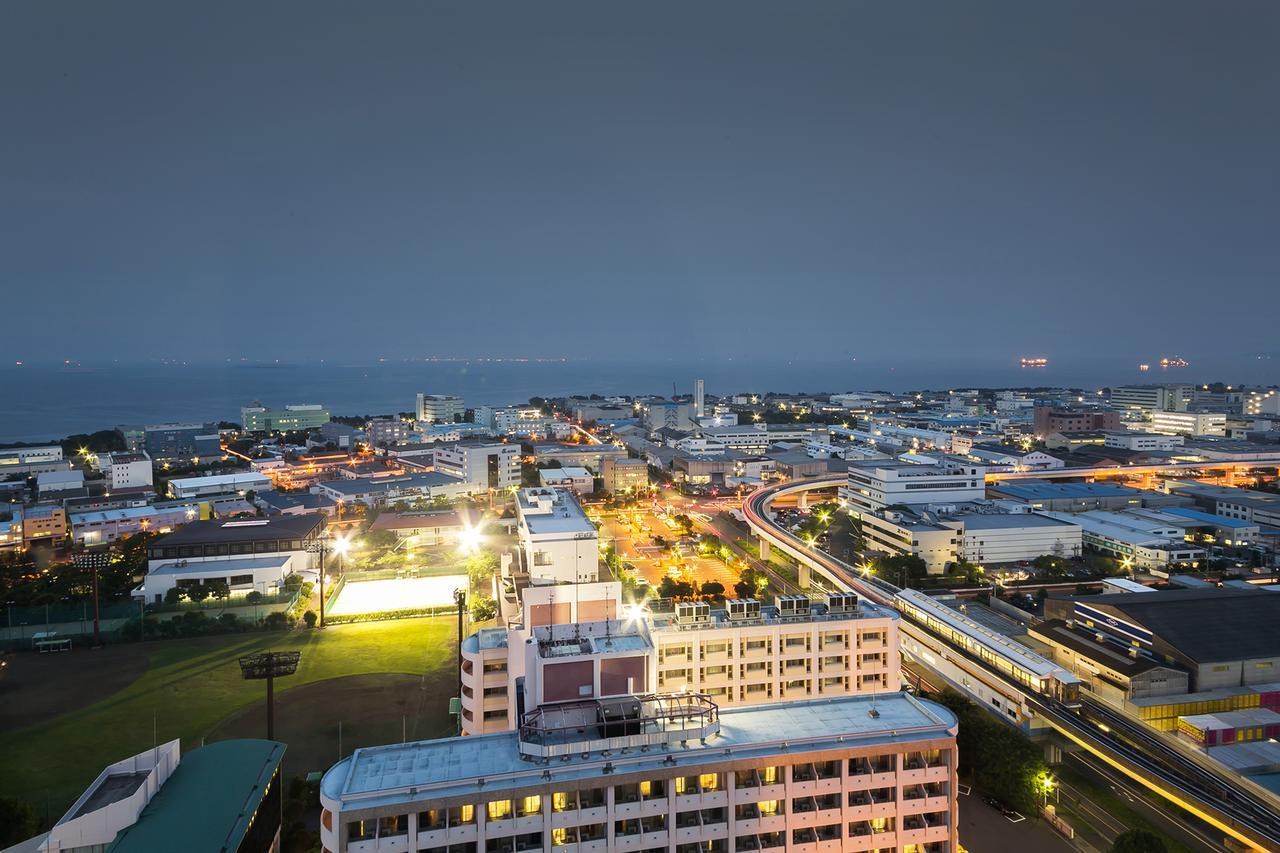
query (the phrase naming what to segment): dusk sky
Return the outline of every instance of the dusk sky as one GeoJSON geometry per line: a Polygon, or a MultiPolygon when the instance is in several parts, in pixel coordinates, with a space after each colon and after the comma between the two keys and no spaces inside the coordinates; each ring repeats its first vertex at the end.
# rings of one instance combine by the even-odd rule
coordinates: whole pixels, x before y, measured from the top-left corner
{"type": "Polygon", "coordinates": [[[624,358],[675,345],[691,357],[968,356],[1167,353],[1221,357],[1273,349],[1280,300],[1280,6],[1273,2],[727,3],[171,3],[8,0],[0,10],[0,266],[4,319],[0,358],[12,359],[283,358],[508,355],[624,358]]]}

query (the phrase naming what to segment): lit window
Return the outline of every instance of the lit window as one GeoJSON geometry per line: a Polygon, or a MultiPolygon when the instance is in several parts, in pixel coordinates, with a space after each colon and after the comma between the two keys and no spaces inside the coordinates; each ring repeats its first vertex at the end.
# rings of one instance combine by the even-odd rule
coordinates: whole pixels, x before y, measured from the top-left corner
{"type": "Polygon", "coordinates": [[[487,815],[489,820],[502,820],[510,817],[512,809],[511,800],[501,800],[487,802],[487,815]]]}
{"type": "Polygon", "coordinates": [[[718,790],[718,774],[712,773],[700,774],[699,781],[700,789],[704,792],[709,792],[718,790]]]}
{"type": "Polygon", "coordinates": [[[533,815],[539,814],[541,810],[541,797],[537,795],[524,797],[521,802],[521,812],[522,816],[533,815]]]}

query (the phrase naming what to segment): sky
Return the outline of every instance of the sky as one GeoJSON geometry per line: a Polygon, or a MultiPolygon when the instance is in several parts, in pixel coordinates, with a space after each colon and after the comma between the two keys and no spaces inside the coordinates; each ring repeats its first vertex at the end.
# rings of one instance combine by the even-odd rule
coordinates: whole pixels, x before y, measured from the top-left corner
{"type": "Polygon", "coordinates": [[[1280,299],[1280,5],[1273,2],[794,2],[494,3],[472,2],[76,2],[6,0],[0,17],[0,360],[413,358],[434,355],[634,359],[675,353],[699,359],[916,358],[1169,354],[1220,359],[1273,350],[1280,299]]]}

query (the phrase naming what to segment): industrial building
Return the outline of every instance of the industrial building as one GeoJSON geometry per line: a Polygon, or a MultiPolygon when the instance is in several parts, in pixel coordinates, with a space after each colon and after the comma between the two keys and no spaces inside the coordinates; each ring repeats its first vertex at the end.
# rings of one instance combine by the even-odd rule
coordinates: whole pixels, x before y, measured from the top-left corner
{"type": "Polygon", "coordinates": [[[950,504],[984,499],[986,466],[964,463],[945,457],[935,465],[877,461],[853,462],[849,465],[847,487],[842,490],[841,497],[855,517],[894,505],[931,504],[950,504]]]}
{"type": "Polygon", "coordinates": [[[987,485],[986,492],[990,498],[1021,502],[1037,511],[1080,512],[1091,510],[1117,510],[1145,507],[1188,506],[1192,500],[1177,495],[1103,482],[1084,483],[1062,482],[1034,479],[995,481],[987,485]]]}
{"type": "Polygon", "coordinates": [[[175,499],[180,499],[268,490],[273,488],[272,480],[267,475],[255,472],[240,472],[236,473],[171,479],[168,483],[170,496],[175,499]]]}
{"type": "Polygon", "coordinates": [[[1045,512],[1048,516],[1080,525],[1084,545],[1125,562],[1132,568],[1167,573],[1177,566],[1197,567],[1206,557],[1205,549],[1187,543],[1187,529],[1189,525],[1186,520],[1142,511],[1120,512],[1094,510],[1075,514],[1045,512]]]}

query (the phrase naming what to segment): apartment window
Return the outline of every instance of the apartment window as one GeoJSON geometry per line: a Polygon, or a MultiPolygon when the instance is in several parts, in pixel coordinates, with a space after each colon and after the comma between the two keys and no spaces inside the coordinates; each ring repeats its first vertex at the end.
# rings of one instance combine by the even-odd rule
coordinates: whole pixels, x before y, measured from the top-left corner
{"type": "Polygon", "coordinates": [[[839,778],[840,774],[840,763],[835,761],[816,762],[814,766],[817,778],[822,779],[839,778]]]}
{"type": "Polygon", "coordinates": [[[556,827],[551,830],[551,840],[553,847],[559,847],[566,846],[577,843],[577,827],[556,827]]]}
{"type": "Polygon", "coordinates": [[[767,785],[780,784],[783,780],[784,767],[780,766],[767,766],[759,769],[760,785],[767,785]]]}
{"type": "Polygon", "coordinates": [[[418,827],[420,831],[436,830],[445,828],[445,812],[440,809],[429,809],[418,814],[418,827]]]}
{"type": "Polygon", "coordinates": [[[450,827],[454,827],[474,824],[475,820],[475,809],[474,805],[468,804],[453,807],[448,810],[448,823],[450,827]]]}
{"type": "Polygon", "coordinates": [[[518,802],[519,803],[518,816],[523,817],[540,814],[542,806],[542,798],[538,794],[521,798],[518,802]]]}
{"type": "Polygon", "coordinates": [[[639,783],[640,795],[643,800],[648,800],[666,797],[665,782],[661,780],[646,780],[639,783]]]}
{"type": "Polygon", "coordinates": [[[782,809],[782,800],[772,799],[774,800],[762,800],[757,803],[759,812],[762,817],[767,817],[776,815],[780,813],[782,809]]]}
{"type": "Polygon", "coordinates": [[[358,820],[347,823],[347,838],[349,841],[373,839],[376,837],[377,820],[358,820]]]}
{"type": "Polygon", "coordinates": [[[724,787],[723,775],[715,773],[704,773],[698,777],[699,787],[702,792],[712,792],[720,790],[724,787]]]}
{"type": "Polygon", "coordinates": [[[498,710],[489,710],[484,712],[483,716],[484,720],[488,722],[501,720],[505,721],[507,714],[506,709],[502,709],[498,710]]]}
{"type": "Polygon", "coordinates": [[[497,801],[491,801],[487,803],[486,811],[488,820],[493,821],[506,819],[512,817],[512,804],[510,800],[501,800],[497,801]]]}

